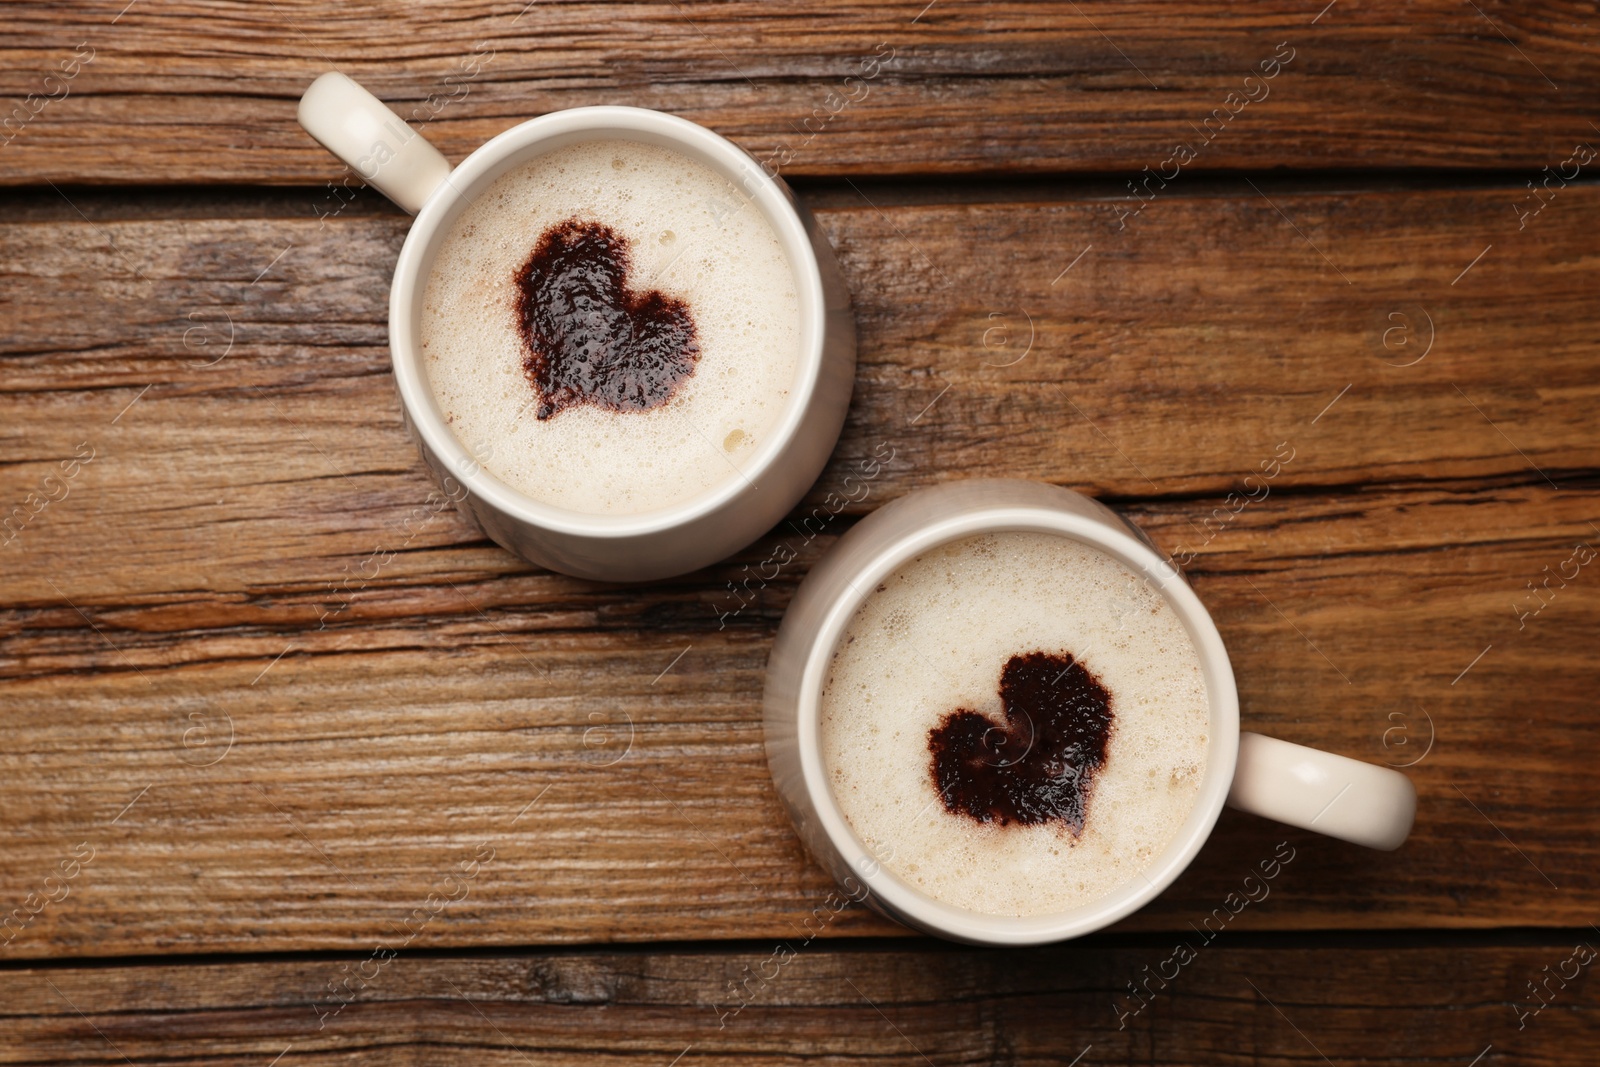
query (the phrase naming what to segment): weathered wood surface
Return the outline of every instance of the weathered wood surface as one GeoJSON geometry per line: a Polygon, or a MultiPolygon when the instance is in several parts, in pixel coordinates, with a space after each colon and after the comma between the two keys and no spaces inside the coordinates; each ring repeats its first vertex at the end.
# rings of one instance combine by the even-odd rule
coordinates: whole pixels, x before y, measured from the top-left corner
{"type": "Polygon", "coordinates": [[[475,2],[450,5],[449,17],[396,0],[350,7],[296,0],[241,5],[209,0],[113,0],[66,6],[34,2],[9,4],[0,29],[0,100],[15,118],[0,156],[0,183],[318,183],[348,173],[295,125],[295,102],[313,76],[341,68],[418,122],[453,161],[517,122],[560,107],[623,103],[677,112],[716,129],[795,174],[1109,172],[1131,176],[1163,165],[1180,141],[1197,148],[1190,168],[1513,167],[1534,178],[1590,138],[1600,105],[1600,31],[1588,10],[1554,2],[1521,5],[1433,0],[1396,7],[1319,1],[1251,5],[1250,10],[1167,4],[918,0],[888,5],[855,2],[475,2]],[[1269,83],[1245,81],[1275,57],[1290,57],[1269,83]]]}
{"type": "MultiPolygon", "coordinates": [[[[1288,474],[1300,488],[1365,482],[1585,472],[1600,468],[1593,418],[1600,410],[1600,384],[1593,372],[1600,292],[1600,186],[1563,189],[1519,232],[1517,187],[1298,193],[1240,179],[1192,198],[1176,187],[1119,230],[1119,204],[1098,199],[894,206],[894,193],[831,193],[821,216],[853,288],[862,345],[856,396],[835,471],[889,445],[896,492],[946,476],[992,470],[1059,481],[1116,497],[1229,492],[1287,439],[1297,451],[1288,474]]],[[[78,192],[0,233],[13,273],[0,297],[6,314],[6,427],[26,458],[66,453],[88,433],[197,435],[203,463],[218,459],[219,431],[254,443],[227,449],[229,468],[279,476],[287,463],[318,479],[371,470],[407,475],[415,465],[401,435],[387,370],[386,317],[389,278],[407,223],[392,214],[125,221],[78,192]],[[137,416],[169,399],[209,423],[137,416]],[[111,429],[113,417],[148,385],[151,390],[111,429]]]]}
{"type": "MultiPolygon", "coordinates": [[[[852,516],[839,516],[812,545],[784,526],[725,566],[646,588],[600,586],[535,571],[484,541],[452,512],[428,508],[430,487],[402,431],[384,346],[385,289],[405,223],[389,215],[150,220],[138,209],[81,195],[0,229],[5,322],[0,487],[9,510],[87,442],[95,452],[0,553],[1,902],[62,891],[0,949],[9,957],[347,947],[409,936],[411,946],[792,936],[831,888],[799,850],[766,775],[758,711],[764,654],[793,585],[852,516]],[[801,556],[740,613],[727,584],[747,577],[786,537],[801,556]],[[469,897],[432,911],[445,883],[487,843],[469,897]],[[94,857],[47,883],[80,845],[94,857]]],[[[1517,189],[1310,193],[1240,190],[1160,199],[1120,235],[1105,201],[897,206],[893,195],[822,211],[859,303],[863,361],[847,436],[807,509],[882,442],[897,450],[858,513],[923,483],[980,473],[1037,477],[1119,498],[1168,550],[1195,554],[1189,570],[1233,650],[1247,726],[1372,760],[1411,763],[1423,799],[1415,838],[1397,854],[1372,854],[1230,813],[1195,868],[1127,928],[1181,931],[1207,914],[1283,839],[1299,851],[1270,900],[1237,919],[1239,929],[1580,926],[1593,920],[1600,740],[1592,729],[1599,610],[1591,567],[1538,602],[1526,590],[1600,535],[1595,354],[1599,190],[1568,188],[1519,234],[1509,208],[1517,189]],[[1285,440],[1296,451],[1266,499],[1205,530],[1206,518],[1285,440]]],[[[892,933],[890,925],[850,907],[828,922],[823,936],[892,933]]]]}
{"type": "Polygon", "coordinates": [[[1587,928],[1566,939],[1506,946],[1438,947],[1310,944],[1289,949],[1194,941],[1194,958],[1176,966],[1176,941],[1119,947],[1081,945],[1023,952],[979,952],[932,948],[868,952],[763,944],[725,952],[318,959],[263,962],[30,969],[0,971],[0,1063],[67,1063],[498,1064],[829,1064],[1184,1065],[1205,1064],[1292,1067],[1313,1063],[1413,1066],[1589,1065],[1600,1030],[1588,960],[1600,938],[1587,928]],[[1127,992],[1129,982],[1147,984],[1145,1004],[1127,992]]]}

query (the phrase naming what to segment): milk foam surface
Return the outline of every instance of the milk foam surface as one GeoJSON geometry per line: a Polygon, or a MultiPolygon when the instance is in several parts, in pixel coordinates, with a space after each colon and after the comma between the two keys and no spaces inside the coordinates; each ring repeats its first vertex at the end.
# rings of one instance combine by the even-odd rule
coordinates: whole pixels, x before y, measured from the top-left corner
{"type": "Polygon", "coordinates": [[[1016,917],[1059,913],[1094,901],[1135,880],[1172,841],[1194,806],[1203,776],[1209,740],[1209,704],[1199,656],[1173,608],[1117,560],[1063,536],[1020,531],[980,535],[939,547],[905,564],[869,595],[842,635],[825,679],[821,712],[822,758],[837,801],[854,832],[885,867],[926,895],[973,912],[1016,917]],[[997,683],[1009,657],[1035,651],[1072,654],[1110,691],[1114,721],[1105,764],[1095,779],[1081,838],[1057,822],[1031,825],[985,823],[945,810],[932,774],[928,734],[949,713],[964,707],[1004,722],[997,683]]]}
{"type": "Polygon", "coordinates": [[[502,175],[455,220],[431,267],[421,319],[423,362],[435,397],[455,435],[489,472],[524,494],[550,505],[596,514],[643,513],[683,503],[735,478],[773,431],[793,391],[801,353],[797,284],[776,236],[748,195],[708,167],[668,148],[610,139],[576,144],[540,156],[502,175]],[[658,289],[689,304],[701,352],[694,372],[667,404],[651,411],[618,413],[583,404],[537,420],[538,395],[523,371],[524,352],[517,325],[515,276],[547,228],[574,217],[605,224],[631,242],[630,289],[658,289]]]}

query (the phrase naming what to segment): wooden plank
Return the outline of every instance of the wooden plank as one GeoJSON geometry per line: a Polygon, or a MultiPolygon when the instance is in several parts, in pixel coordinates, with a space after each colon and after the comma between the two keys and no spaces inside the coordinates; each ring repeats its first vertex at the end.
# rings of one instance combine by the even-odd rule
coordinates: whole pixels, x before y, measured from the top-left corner
{"type": "MultiPolygon", "coordinates": [[[[898,490],[960,472],[1000,469],[1118,496],[1229,492],[1287,439],[1297,448],[1290,475],[1297,486],[1584,471],[1600,468],[1600,446],[1590,429],[1600,403],[1593,367],[1600,265],[1587,235],[1600,225],[1600,188],[1562,190],[1522,232],[1516,228],[1517,188],[1298,193],[1240,183],[1202,195],[1158,200],[1120,232],[1116,206],[1099,199],[944,205],[854,202],[821,212],[856,299],[862,353],[856,398],[834,474],[887,445],[898,490]]],[[[406,472],[414,466],[386,375],[387,284],[406,223],[392,215],[294,219],[103,219],[90,201],[91,223],[62,201],[58,220],[16,224],[0,232],[7,261],[25,265],[0,297],[12,325],[3,343],[10,438],[65,454],[88,433],[170,433],[117,413],[129,402],[184,398],[248,444],[229,448],[231,460],[275,475],[287,458],[318,479],[367,470],[406,472]],[[296,456],[264,441],[288,433],[296,456]],[[69,419],[59,405],[96,403],[69,419]]],[[[214,458],[215,429],[206,428],[200,461],[214,458]]]]}
{"type": "MultiPolygon", "coordinates": [[[[96,452],[0,555],[2,900],[23,903],[84,844],[94,857],[5,947],[9,957],[363,946],[393,933],[487,842],[486,877],[417,933],[416,946],[789,936],[831,889],[797,846],[766,777],[758,710],[764,654],[794,583],[850,516],[808,545],[783,527],[725,566],[646,588],[599,586],[531,570],[428,503],[430,488],[402,434],[383,349],[383,296],[402,226],[391,218],[126,220],[91,202],[84,219],[0,226],[7,263],[2,500],[22,503],[84,441],[96,452]],[[788,538],[800,556],[742,612],[728,591],[788,538]]],[[[1128,928],[1178,931],[1201,919],[1282,839],[1300,851],[1272,903],[1241,916],[1241,929],[1586,924],[1597,837],[1592,639],[1600,614],[1585,571],[1529,618],[1527,588],[1596,537],[1594,331],[1592,227],[1600,196],[1574,188],[1549,207],[1537,244],[1493,231],[1508,190],[1293,195],[1268,186],[1269,194],[1168,200],[1152,225],[1062,271],[1107,205],[1096,202],[833,209],[824,214],[860,302],[864,366],[847,437],[808,508],[881,441],[898,451],[858,512],[927,482],[973,473],[1033,476],[1122,497],[1162,545],[1196,556],[1189,570],[1231,644],[1248,726],[1368,759],[1407,763],[1436,737],[1414,774],[1424,798],[1416,838],[1400,853],[1380,856],[1229,814],[1195,868],[1128,928]],[[1296,451],[1267,498],[1224,520],[1212,512],[1285,439],[1296,451]],[[1431,313],[1439,341],[1421,363],[1383,334],[1392,307],[1431,313]],[[1035,346],[1021,362],[985,330],[1032,315],[1035,346]],[[1348,287],[1282,222],[1280,208],[1353,279],[1348,287]],[[1456,285],[1454,279],[1487,234],[1500,239],[1456,285]]],[[[828,923],[827,937],[895,932],[891,926],[851,907],[828,923]]]]}
{"type": "Polygon", "coordinates": [[[1268,2],[1242,12],[1205,5],[920,1],[888,6],[838,0],[785,3],[474,2],[452,6],[450,19],[391,0],[348,14],[308,0],[287,0],[265,7],[198,0],[157,4],[111,0],[63,8],[36,2],[8,5],[1,35],[0,96],[11,116],[0,182],[319,183],[347,173],[294,124],[294,102],[316,73],[342,68],[419,123],[453,161],[518,121],[560,108],[626,103],[676,112],[713,127],[794,174],[1112,172],[1132,177],[1169,159],[1179,141],[1195,149],[1188,168],[1517,167],[1532,179],[1590,138],[1600,95],[1592,76],[1600,35],[1560,3],[1460,5],[1438,0],[1404,6],[1268,2]]]}
{"type": "Polygon", "coordinates": [[[1585,929],[1566,939],[1507,946],[1421,947],[1366,944],[1276,948],[1192,940],[1192,957],[1178,966],[1173,942],[1114,947],[1092,944],[1019,952],[924,948],[865,953],[780,942],[724,952],[331,959],[0,971],[0,1050],[0,1063],[191,1062],[323,1063],[672,1064],[688,1067],[732,1060],[755,1065],[877,1063],[1064,1065],[1070,1063],[1219,1064],[1288,1067],[1314,1062],[1384,1065],[1589,1064],[1599,1027],[1589,969],[1597,936],[1585,929]],[[1129,982],[1150,991],[1135,998],[1129,982]]]}
{"type": "MultiPolygon", "coordinates": [[[[822,540],[721,632],[717,589],[775,549],[775,537],[721,570],[646,590],[603,588],[533,573],[468,542],[408,553],[318,631],[303,589],[241,573],[249,589],[206,595],[204,576],[234,573],[202,552],[189,559],[194,585],[130,600],[103,594],[85,570],[47,572],[64,595],[14,601],[4,612],[7,714],[0,791],[8,842],[0,898],[22,903],[83,842],[94,852],[62,903],[48,906],[6,948],[10,956],[360,946],[395,930],[488,842],[492,877],[417,936],[421,945],[786,936],[828,897],[830,882],[802,856],[768,781],[758,715],[762,665],[778,615],[822,540]]],[[[1544,925],[1587,921],[1598,831],[1591,704],[1600,671],[1588,655],[1600,610],[1580,581],[1519,632],[1511,606],[1523,583],[1592,537],[1595,491],[1518,488],[1275,497],[1241,514],[1191,568],[1231,647],[1247,726],[1366,759],[1404,764],[1431,750],[1411,772],[1423,796],[1416,835],[1398,854],[1374,854],[1229,813],[1196,867],[1129,927],[1179,930],[1200,919],[1285,838],[1301,853],[1271,906],[1249,914],[1250,928],[1544,925]]],[[[1171,546],[1212,501],[1140,509],[1156,539],[1171,546]]],[[[854,907],[828,924],[828,936],[893,931],[854,907]]],[[[152,545],[162,534],[138,530],[129,540],[152,545]]]]}

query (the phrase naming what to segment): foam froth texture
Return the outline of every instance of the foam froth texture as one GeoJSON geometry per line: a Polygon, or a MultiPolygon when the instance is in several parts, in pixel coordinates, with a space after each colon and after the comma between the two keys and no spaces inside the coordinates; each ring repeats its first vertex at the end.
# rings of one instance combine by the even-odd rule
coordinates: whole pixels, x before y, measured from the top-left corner
{"type": "Polygon", "coordinates": [[[794,387],[801,352],[797,284],[776,235],[747,194],[712,169],[671,149],[622,140],[600,140],[566,146],[535,158],[497,178],[453,223],[431,267],[421,319],[423,360],[434,396],[457,438],[489,472],[527,496],[551,505],[592,514],[639,514],[689,502],[741,473],[780,419],[794,387]],[[538,419],[541,397],[524,370],[525,350],[518,324],[516,276],[547,229],[575,219],[608,227],[626,241],[631,269],[626,283],[635,294],[655,290],[687,306],[699,351],[692,372],[660,407],[626,412],[579,404],[538,419]]]}
{"type": "MultiPolygon", "coordinates": [[[[1173,608],[1118,560],[1064,536],[1020,531],[979,535],[933,549],[902,566],[870,593],[842,634],[824,682],[821,711],[821,755],[837,801],[852,829],[883,866],[926,895],[972,912],[1017,917],[1062,913],[1104,897],[1137,878],[1168,847],[1193,809],[1205,769],[1209,736],[1209,706],[1200,658],[1173,608]],[[930,754],[930,734],[963,709],[1006,723],[998,686],[1008,661],[1037,654],[1072,657],[1109,693],[1112,722],[1103,762],[1091,780],[1079,835],[1064,821],[983,821],[943,803],[930,754]]],[[[1018,762],[1049,757],[1034,748],[1018,762]]]]}

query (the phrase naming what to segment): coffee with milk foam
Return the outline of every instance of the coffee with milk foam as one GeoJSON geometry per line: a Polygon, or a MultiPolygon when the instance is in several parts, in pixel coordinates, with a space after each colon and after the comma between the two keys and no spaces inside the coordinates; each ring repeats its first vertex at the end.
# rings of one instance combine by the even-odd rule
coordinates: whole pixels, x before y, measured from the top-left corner
{"type": "Polygon", "coordinates": [[[431,267],[420,324],[424,363],[435,399],[457,438],[490,473],[525,495],[549,505],[592,514],[636,514],[687,503],[736,478],[779,424],[795,385],[800,353],[799,303],[795,278],[773,229],[744,191],[706,165],[665,147],[602,139],[554,149],[501,175],[454,220],[431,267]]]}
{"type": "Polygon", "coordinates": [[[1138,879],[1175,838],[1194,807],[1207,762],[1210,705],[1199,655],[1172,606],[1123,564],[1095,548],[1055,534],[1014,531],[973,536],[930,550],[903,565],[868,595],[838,641],[825,678],[821,706],[822,758],[835,798],[855,834],[884,867],[927,896],[976,913],[1017,917],[1056,914],[1093,902],[1138,879]]]}

